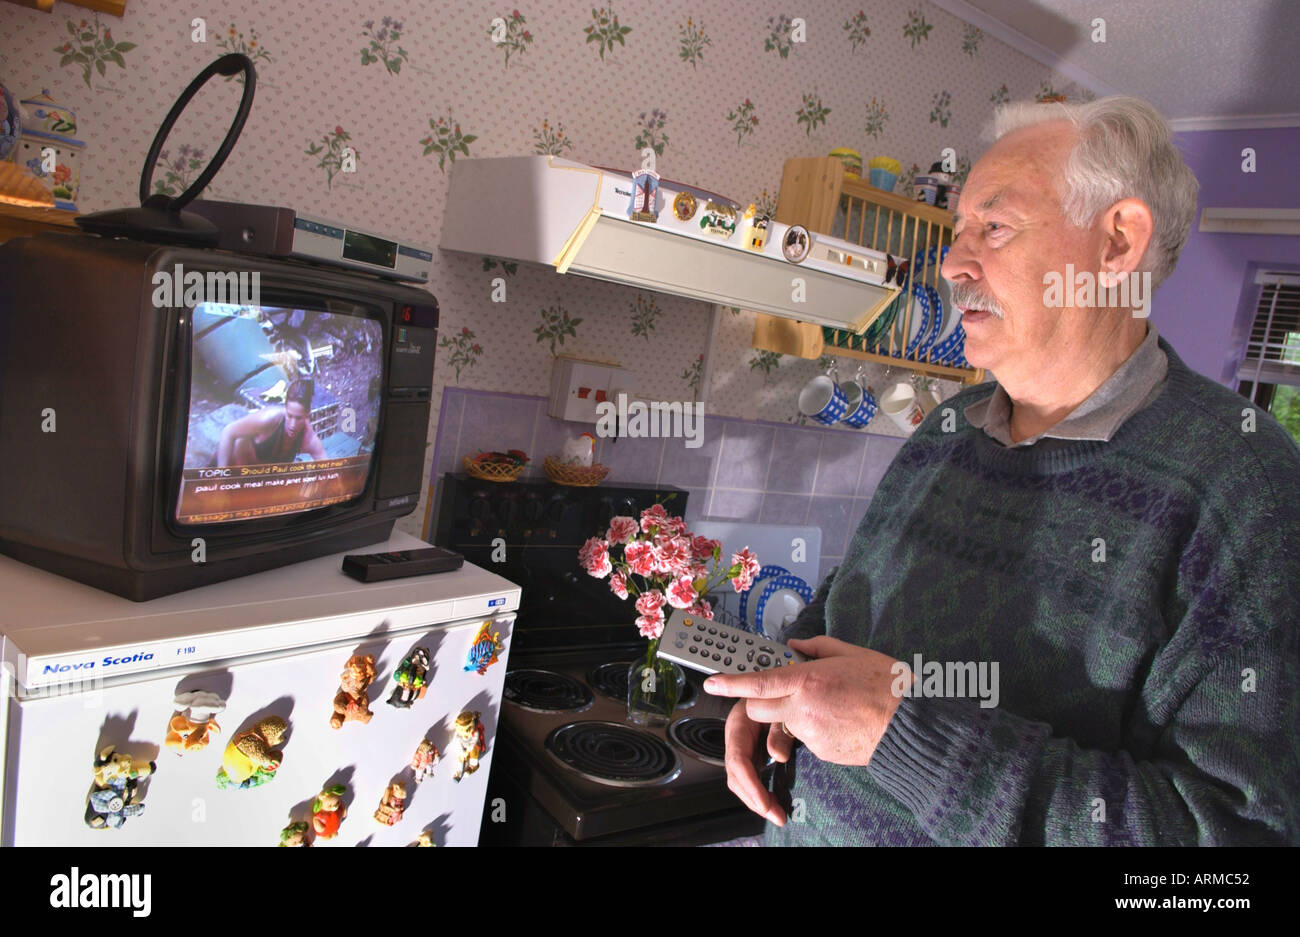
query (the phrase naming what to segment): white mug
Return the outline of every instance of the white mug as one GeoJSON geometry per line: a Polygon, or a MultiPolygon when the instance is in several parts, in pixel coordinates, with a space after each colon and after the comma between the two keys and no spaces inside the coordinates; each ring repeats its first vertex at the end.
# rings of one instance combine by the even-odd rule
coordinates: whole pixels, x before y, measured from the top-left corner
{"type": "Polygon", "coordinates": [[[909,382],[900,382],[884,393],[879,401],[880,410],[908,435],[912,434],[925,417],[925,413],[918,401],[915,390],[909,382]]]}

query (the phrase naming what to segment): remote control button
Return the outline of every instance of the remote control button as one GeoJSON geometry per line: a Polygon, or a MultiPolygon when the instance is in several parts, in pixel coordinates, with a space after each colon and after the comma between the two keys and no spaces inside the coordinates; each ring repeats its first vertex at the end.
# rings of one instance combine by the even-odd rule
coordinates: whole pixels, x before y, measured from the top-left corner
{"type": "Polygon", "coordinates": [[[745,639],[745,643],[752,646],[754,644],[754,640],[752,638],[746,637],[745,639]]]}
{"type": "Polygon", "coordinates": [[[716,628],[710,626],[707,630],[709,634],[714,635],[718,633],[716,628]]]}
{"type": "Polygon", "coordinates": [[[728,666],[732,666],[732,659],[730,656],[726,656],[723,661],[724,665],[728,666]]]}
{"type": "Polygon", "coordinates": [[[734,653],[738,650],[735,645],[728,645],[727,648],[728,652],[734,653]]]}
{"type": "Polygon", "coordinates": [[[789,659],[793,659],[793,654],[791,651],[787,650],[784,654],[785,658],[789,659]]]}
{"type": "Polygon", "coordinates": [[[697,623],[696,627],[699,631],[704,632],[707,626],[702,622],[698,624],[697,623]]]}
{"type": "Polygon", "coordinates": [[[758,650],[765,652],[769,654],[775,654],[776,652],[774,648],[767,645],[760,645],[758,650]]]}
{"type": "Polygon", "coordinates": [[[685,643],[681,640],[674,642],[676,648],[680,649],[685,647],[685,643]]]}
{"type": "Polygon", "coordinates": [[[771,658],[766,654],[760,654],[758,657],[756,662],[758,666],[763,667],[770,666],[772,662],[771,658]]]}
{"type": "Polygon", "coordinates": [[[712,647],[714,643],[711,638],[705,638],[703,643],[708,646],[712,647]]]}
{"type": "Polygon", "coordinates": [[[746,660],[752,662],[754,659],[754,652],[751,648],[747,654],[746,660]]]}
{"type": "Polygon", "coordinates": [[[698,653],[698,648],[693,645],[689,648],[689,653],[694,654],[698,653]]]}
{"type": "Polygon", "coordinates": [[[697,634],[692,636],[694,641],[697,642],[701,642],[703,639],[701,635],[697,634]]]}
{"type": "Polygon", "coordinates": [[[737,667],[739,671],[743,671],[747,670],[745,664],[741,663],[742,664],[737,664],[737,667]]]}
{"type": "Polygon", "coordinates": [[[721,660],[721,655],[717,653],[712,654],[712,659],[716,661],[721,660]]]}

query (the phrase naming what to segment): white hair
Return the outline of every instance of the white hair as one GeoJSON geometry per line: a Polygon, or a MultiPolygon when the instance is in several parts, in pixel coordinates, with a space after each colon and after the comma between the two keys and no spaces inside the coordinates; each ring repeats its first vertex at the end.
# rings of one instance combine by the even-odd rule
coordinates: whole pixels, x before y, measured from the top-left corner
{"type": "Polygon", "coordinates": [[[1134,97],[1112,96],[1081,103],[1019,101],[1004,105],[995,112],[992,129],[994,140],[1020,128],[1057,120],[1068,120],[1078,133],[1078,141],[1066,160],[1062,209],[1069,220],[1077,227],[1089,226],[1105,210],[1124,198],[1138,198],[1148,206],[1153,216],[1153,234],[1139,267],[1151,273],[1154,289],[1172,272],[1195,217],[1199,184],[1172,140],[1168,123],[1148,102],[1134,97]]]}

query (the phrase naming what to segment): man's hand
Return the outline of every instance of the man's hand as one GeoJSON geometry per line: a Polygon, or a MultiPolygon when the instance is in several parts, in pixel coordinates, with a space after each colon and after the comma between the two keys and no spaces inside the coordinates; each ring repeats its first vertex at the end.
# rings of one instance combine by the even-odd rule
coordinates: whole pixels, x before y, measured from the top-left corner
{"type": "Polygon", "coordinates": [[[912,682],[911,670],[884,654],[821,635],[809,640],[791,639],[790,646],[813,660],[755,674],[718,674],[705,681],[704,688],[713,695],[740,697],[726,723],[726,760],[729,787],[749,808],[782,826],[785,820],[773,796],[763,788],[753,764],[753,753],[764,723],[768,725],[768,751],[778,762],[788,760],[794,736],[822,760],[845,765],[867,765],[900,702],[901,694],[912,682]]]}

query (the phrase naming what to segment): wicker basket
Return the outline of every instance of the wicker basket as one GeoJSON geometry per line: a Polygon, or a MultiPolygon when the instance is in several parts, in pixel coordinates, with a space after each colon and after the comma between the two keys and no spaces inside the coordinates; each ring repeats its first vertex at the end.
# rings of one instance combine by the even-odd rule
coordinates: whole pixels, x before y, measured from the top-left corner
{"type": "Polygon", "coordinates": [[[587,467],[567,464],[561,462],[552,456],[547,456],[544,460],[544,470],[548,479],[554,483],[562,485],[588,487],[597,485],[606,477],[609,471],[608,467],[598,464],[587,467]]]}
{"type": "Polygon", "coordinates": [[[473,477],[478,479],[496,482],[512,482],[516,481],[526,465],[521,464],[517,465],[502,463],[477,462],[468,456],[464,456],[463,462],[466,472],[473,477]]]}

